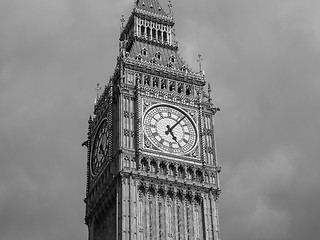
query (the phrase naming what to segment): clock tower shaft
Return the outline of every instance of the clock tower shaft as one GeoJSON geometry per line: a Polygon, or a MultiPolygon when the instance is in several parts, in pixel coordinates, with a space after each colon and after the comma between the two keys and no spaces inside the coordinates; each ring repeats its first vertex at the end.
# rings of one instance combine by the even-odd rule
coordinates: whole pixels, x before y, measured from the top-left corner
{"type": "Polygon", "coordinates": [[[203,71],[195,72],[188,68],[178,53],[178,46],[175,40],[174,23],[171,11],[168,15],[156,0],[141,1],[136,0],[131,16],[121,29],[119,53],[114,73],[94,107],[94,116],[89,119],[88,139],[85,144],[88,149],[87,159],[86,215],[85,219],[89,232],[88,240],[194,240],[220,240],[217,202],[220,192],[219,177],[220,168],[217,163],[214,130],[214,116],[219,109],[215,108],[210,97],[210,86],[208,95],[204,90],[205,80],[203,71]]]}

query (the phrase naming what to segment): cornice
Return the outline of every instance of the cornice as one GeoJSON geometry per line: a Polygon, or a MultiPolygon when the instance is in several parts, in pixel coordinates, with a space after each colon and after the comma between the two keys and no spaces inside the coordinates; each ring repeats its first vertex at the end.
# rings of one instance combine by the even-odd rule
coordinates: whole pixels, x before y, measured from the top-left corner
{"type": "MultiPolygon", "coordinates": [[[[128,50],[133,43],[133,42],[137,41],[148,44],[164,48],[169,49],[174,51],[178,51],[178,45],[175,41],[174,45],[171,45],[167,43],[163,43],[158,41],[152,40],[151,38],[135,36],[131,36],[128,40],[128,45],[127,43],[128,48],[128,50]]],[[[120,41],[124,40],[125,39],[121,38],[120,41]]]]}
{"type": "Polygon", "coordinates": [[[175,23],[174,22],[173,17],[161,15],[161,14],[152,13],[142,9],[135,7],[132,14],[135,16],[136,16],[149,20],[160,23],[162,23],[166,24],[170,26],[174,26],[175,23]]]}
{"type": "Polygon", "coordinates": [[[142,72],[154,74],[163,77],[171,78],[183,82],[190,84],[194,84],[199,86],[203,86],[205,85],[205,81],[202,75],[200,74],[190,72],[188,73],[172,68],[163,66],[161,65],[148,62],[140,61],[130,57],[123,57],[122,60],[124,64],[124,67],[142,72]]]}

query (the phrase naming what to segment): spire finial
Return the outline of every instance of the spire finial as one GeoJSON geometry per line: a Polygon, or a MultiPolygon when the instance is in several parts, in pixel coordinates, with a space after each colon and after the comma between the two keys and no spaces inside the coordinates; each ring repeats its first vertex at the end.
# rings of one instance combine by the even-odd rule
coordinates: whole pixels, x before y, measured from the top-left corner
{"type": "Polygon", "coordinates": [[[201,54],[198,54],[198,58],[197,62],[199,63],[199,70],[201,74],[202,72],[202,63],[203,59],[201,54]]]}
{"type": "Polygon", "coordinates": [[[210,83],[208,83],[208,92],[209,100],[208,98],[209,102],[210,103],[211,103],[211,99],[212,101],[211,96],[211,92],[212,92],[210,83]]]}
{"type": "Polygon", "coordinates": [[[124,28],[125,18],[124,20],[124,16],[123,14],[121,20],[120,18],[121,26],[121,30],[125,29],[124,28]]]}
{"type": "Polygon", "coordinates": [[[97,96],[96,95],[95,104],[98,100],[100,95],[101,86],[100,83],[97,83],[95,90],[96,90],[97,96]]]}
{"type": "Polygon", "coordinates": [[[173,14],[172,8],[173,6],[171,0],[169,0],[168,6],[169,8],[169,13],[172,18],[173,14]]]}

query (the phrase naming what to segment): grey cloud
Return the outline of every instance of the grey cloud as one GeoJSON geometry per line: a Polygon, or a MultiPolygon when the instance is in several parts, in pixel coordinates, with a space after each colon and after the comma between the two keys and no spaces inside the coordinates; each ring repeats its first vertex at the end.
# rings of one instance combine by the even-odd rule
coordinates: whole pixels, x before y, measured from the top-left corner
{"type": "MultiPolygon", "coordinates": [[[[222,193],[220,200],[222,239],[263,239],[292,240],[306,238],[314,239],[320,234],[317,222],[320,215],[318,204],[320,199],[318,150],[320,143],[319,131],[320,115],[318,110],[319,96],[319,66],[320,60],[319,43],[320,29],[318,13],[319,5],[318,1],[252,0],[196,1],[173,1],[175,14],[177,37],[179,41],[181,55],[192,68],[197,69],[196,57],[199,52],[203,55],[207,81],[213,85],[215,102],[223,110],[216,116],[216,130],[219,161],[223,168],[221,175],[222,193]]],[[[117,48],[121,14],[129,15],[133,1],[98,1],[76,0],[40,1],[1,0],[0,5],[0,171],[0,239],[87,239],[86,230],[83,219],[86,151],[79,146],[86,137],[87,120],[92,111],[95,83],[105,84],[112,73],[118,52],[117,48]]],[[[162,5],[168,4],[163,0],[162,5]]]]}

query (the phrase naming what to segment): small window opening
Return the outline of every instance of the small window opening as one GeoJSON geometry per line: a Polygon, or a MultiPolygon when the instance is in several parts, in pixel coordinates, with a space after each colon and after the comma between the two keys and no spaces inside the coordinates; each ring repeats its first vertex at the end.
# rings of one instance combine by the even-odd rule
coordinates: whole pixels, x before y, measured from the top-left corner
{"type": "Polygon", "coordinates": [[[136,60],[141,61],[142,59],[142,58],[141,54],[140,54],[136,56],[136,60]]]}
{"type": "Polygon", "coordinates": [[[166,44],[167,40],[167,33],[165,32],[163,32],[163,40],[166,44]]]}
{"type": "Polygon", "coordinates": [[[170,81],[169,86],[169,90],[171,91],[175,91],[175,82],[174,81],[170,81]]]}
{"type": "Polygon", "coordinates": [[[192,169],[188,169],[187,173],[187,177],[189,180],[193,180],[193,173],[192,169]]]}
{"type": "Polygon", "coordinates": [[[161,81],[161,89],[167,89],[167,80],[163,79],[161,81]]]}
{"type": "Polygon", "coordinates": [[[145,75],[144,78],[144,85],[146,85],[150,86],[150,76],[149,75],[145,75]]]}
{"type": "Polygon", "coordinates": [[[152,58],[150,62],[156,64],[154,63],[158,63],[157,62],[155,58],[152,58]]]}
{"type": "Polygon", "coordinates": [[[166,174],[166,167],[164,163],[161,163],[160,166],[160,174],[164,174],[162,175],[166,174]]]}
{"type": "Polygon", "coordinates": [[[179,167],[178,171],[178,175],[180,178],[184,178],[184,169],[181,167],[179,167]]]}
{"type": "Polygon", "coordinates": [[[161,58],[161,53],[159,52],[158,51],[155,55],[156,59],[160,60],[161,58]]]}
{"type": "Polygon", "coordinates": [[[144,36],[145,34],[145,27],[143,26],[141,26],[141,35],[144,36]]]}
{"type": "Polygon", "coordinates": [[[154,77],[153,80],[153,87],[154,87],[158,88],[159,86],[159,79],[156,77],[154,77]]]}
{"type": "Polygon", "coordinates": [[[156,163],[154,162],[153,161],[150,165],[150,171],[154,173],[156,173],[157,169],[156,167],[156,163]]]}
{"type": "Polygon", "coordinates": [[[162,33],[159,29],[158,31],[158,41],[161,41],[162,37],[162,33]]]}
{"type": "Polygon", "coordinates": [[[169,175],[171,176],[175,176],[175,167],[172,165],[170,165],[169,170],[169,175]]]}
{"type": "Polygon", "coordinates": [[[151,30],[148,26],[147,28],[147,37],[150,38],[151,36],[151,30]]]}
{"type": "Polygon", "coordinates": [[[197,171],[196,174],[196,180],[200,182],[204,181],[203,180],[203,176],[201,171],[197,171]]]}
{"type": "Polygon", "coordinates": [[[152,38],[155,39],[156,39],[156,30],[154,29],[152,29],[152,38]]]}
{"type": "Polygon", "coordinates": [[[181,71],[186,73],[187,71],[187,67],[186,66],[182,66],[181,71]]]}
{"type": "Polygon", "coordinates": [[[143,48],[142,51],[141,51],[144,56],[148,55],[147,54],[147,49],[145,48],[143,48]]]}
{"type": "Polygon", "coordinates": [[[192,86],[188,85],[186,87],[186,95],[191,95],[192,91],[191,92],[191,87],[192,86]]]}
{"type": "Polygon", "coordinates": [[[146,171],[147,173],[148,169],[148,164],[146,160],[142,160],[141,165],[142,170],[146,171]]]}
{"type": "Polygon", "coordinates": [[[170,62],[166,65],[168,66],[166,67],[173,68],[173,66],[172,62],[170,62]]]}
{"type": "Polygon", "coordinates": [[[178,93],[182,93],[183,91],[183,85],[184,84],[180,83],[178,85],[178,93]]]}
{"type": "Polygon", "coordinates": [[[136,75],[136,80],[137,84],[142,84],[142,79],[140,74],[138,72],[136,75]]]}

